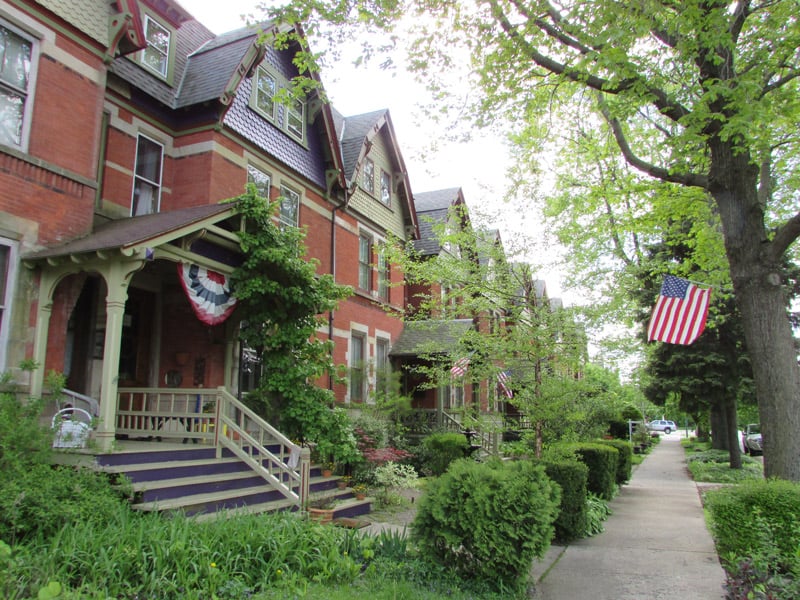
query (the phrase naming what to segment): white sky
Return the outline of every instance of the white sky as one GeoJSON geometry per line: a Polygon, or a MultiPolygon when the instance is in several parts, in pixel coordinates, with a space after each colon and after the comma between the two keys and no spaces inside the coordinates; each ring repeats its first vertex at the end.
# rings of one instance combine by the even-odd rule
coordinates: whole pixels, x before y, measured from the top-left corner
{"type": "MultiPolygon", "coordinates": [[[[443,139],[440,131],[425,118],[419,106],[429,98],[427,92],[408,75],[400,71],[389,73],[375,66],[357,68],[343,60],[332,72],[321,72],[321,78],[332,104],[346,117],[385,108],[389,110],[403,157],[407,167],[413,193],[461,186],[473,217],[483,207],[500,214],[497,220],[483,224],[500,230],[507,247],[510,240],[520,235],[535,239],[541,237],[536,232],[539,228],[533,209],[522,211],[502,202],[503,197],[507,154],[502,141],[482,133],[479,139],[461,143],[440,143],[434,151],[429,148],[430,141],[443,139]]],[[[243,14],[262,15],[256,8],[260,0],[177,0],[203,24],[217,34],[244,27],[243,14]]],[[[561,284],[557,271],[540,272],[539,277],[546,280],[550,297],[561,296],[561,284]]],[[[540,259],[546,249],[531,247],[531,253],[540,259]]],[[[564,303],[573,304],[568,296],[564,303]]]]}

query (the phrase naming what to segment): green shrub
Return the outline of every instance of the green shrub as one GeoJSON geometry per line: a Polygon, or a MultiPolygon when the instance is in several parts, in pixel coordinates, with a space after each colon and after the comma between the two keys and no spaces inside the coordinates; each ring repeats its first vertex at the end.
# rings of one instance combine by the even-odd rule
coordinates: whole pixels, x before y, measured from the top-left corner
{"type": "Polygon", "coordinates": [[[430,473],[435,476],[439,476],[446,472],[449,466],[453,461],[464,457],[467,447],[467,441],[465,435],[458,433],[437,433],[426,437],[423,441],[422,446],[422,457],[430,473]]]}
{"type": "Polygon", "coordinates": [[[604,527],[603,523],[611,514],[607,501],[594,494],[589,493],[585,499],[587,519],[586,520],[586,526],[584,531],[582,537],[590,537],[604,531],[604,527]]]}
{"type": "Polygon", "coordinates": [[[708,492],[706,496],[706,505],[711,517],[711,528],[716,540],[720,555],[731,554],[738,556],[750,556],[759,551],[766,530],[773,539],[781,565],[786,569],[797,564],[800,545],[800,484],[779,480],[746,481],[738,485],[708,492]]]}
{"type": "Polygon", "coordinates": [[[626,420],[617,420],[609,422],[609,434],[615,438],[615,439],[628,440],[630,435],[629,425],[626,420]]]}
{"type": "Polygon", "coordinates": [[[576,443],[565,443],[557,444],[548,451],[548,455],[574,456],[588,468],[587,490],[607,500],[613,499],[616,491],[617,466],[619,453],[616,449],[610,446],[597,443],[583,442],[576,443]]]}
{"type": "Polygon", "coordinates": [[[561,542],[567,542],[584,537],[587,525],[587,503],[586,505],[588,469],[583,463],[574,460],[547,461],[543,462],[547,476],[561,488],[559,514],[554,524],[555,530],[555,539],[561,542]]]}
{"type": "Polygon", "coordinates": [[[619,439],[613,440],[601,440],[598,442],[615,448],[619,453],[617,461],[617,467],[615,480],[618,485],[622,485],[629,481],[632,473],[632,468],[633,448],[630,442],[619,439]]]}
{"type": "Polygon", "coordinates": [[[453,569],[464,579],[482,580],[501,589],[518,589],[524,582],[534,557],[541,557],[546,552],[553,534],[553,523],[558,514],[559,490],[547,477],[543,466],[527,461],[504,462],[497,460],[484,463],[463,459],[452,463],[447,472],[432,483],[421,500],[412,529],[413,539],[418,543],[421,553],[453,569]]]}

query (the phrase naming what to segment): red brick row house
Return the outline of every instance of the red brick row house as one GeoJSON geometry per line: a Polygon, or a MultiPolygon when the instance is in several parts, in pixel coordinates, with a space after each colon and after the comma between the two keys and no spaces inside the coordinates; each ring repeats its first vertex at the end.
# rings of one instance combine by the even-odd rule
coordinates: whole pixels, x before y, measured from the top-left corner
{"type": "MultiPolygon", "coordinates": [[[[334,341],[333,362],[348,367],[347,382],[324,381],[341,404],[371,402],[380,374],[403,357],[403,313],[418,291],[404,286],[404,273],[380,249],[386,240],[413,241],[424,251],[437,252],[431,224],[454,204],[466,206],[460,189],[414,195],[388,110],[347,117],[336,112],[313,86],[305,97],[279,102],[279,96],[300,73],[293,60],[297,45],[276,50],[274,26],[215,35],[172,0],[13,0],[0,2],[0,31],[4,50],[0,73],[3,103],[0,126],[0,371],[9,371],[28,394],[42,395],[46,370],[64,372],[75,402],[83,402],[97,418],[93,435],[100,450],[110,450],[120,436],[161,435],[219,444],[238,423],[219,420],[254,380],[248,349],[239,346],[235,300],[225,282],[242,258],[236,233],[243,225],[234,205],[220,202],[241,194],[250,182],[265,196],[278,201],[280,225],[305,229],[309,256],[338,283],[351,286],[355,293],[330,314],[317,336],[334,341]],[[40,366],[31,372],[16,368],[28,358],[40,366]]],[[[296,445],[283,439],[265,479],[279,486],[273,472],[297,469],[296,445]]],[[[446,408],[474,401],[489,410],[490,388],[485,386],[464,397],[418,403],[446,408]]],[[[285,494],[296,499],[300,493],[290,485],[285,494]]],[[[278,440],[281,432],[264,430],[278,440]]]]}

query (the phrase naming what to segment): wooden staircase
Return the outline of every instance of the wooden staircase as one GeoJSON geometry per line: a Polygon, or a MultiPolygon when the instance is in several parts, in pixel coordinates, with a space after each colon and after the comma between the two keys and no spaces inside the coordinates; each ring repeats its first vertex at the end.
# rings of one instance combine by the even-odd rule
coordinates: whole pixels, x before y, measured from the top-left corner
{"type": "MultiPolygon", "coordinates": [[[[135,450],[95,456],[98,468],[106,473],[125,476],[132,483],[133,493],[132,505],[134,509],[144,511],[179,511],[199,519],[207,519],[219,514],[261,513],[283,510],[298,510],[297,506],[256,473],[243,461],[228,450],[224,450],[221,458],[216,458],[215,448],[192,445],[185,448],[135,450]]],[[[338,476],[323,477],[319,467],[312,466],[310,483],[310,505],[325,501],[334,502],[334,519],[355,518],[371,513],[371,499],[356,500],[351,488],[337,488],[338,476]]]]}

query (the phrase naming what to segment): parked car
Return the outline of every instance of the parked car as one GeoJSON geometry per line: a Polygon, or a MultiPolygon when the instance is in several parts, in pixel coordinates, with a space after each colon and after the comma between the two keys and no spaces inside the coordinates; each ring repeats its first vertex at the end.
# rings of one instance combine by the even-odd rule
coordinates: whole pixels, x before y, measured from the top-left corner
{"type": "Polygon", "coordinates": [[[653,420],[647,423],[647,429],[650,431],[662,431],[667,434],[677,430],[677,426],[673,421],[669,420],[653,420]]]}
{"type": "Polygon", "coordinates": [[[745,454],[755,455],[759,455],[763,453],[763,449],[762,444],[763,442],[759,424],[748,424],[742,432],[742,444],[745,454]]]}

